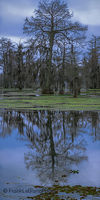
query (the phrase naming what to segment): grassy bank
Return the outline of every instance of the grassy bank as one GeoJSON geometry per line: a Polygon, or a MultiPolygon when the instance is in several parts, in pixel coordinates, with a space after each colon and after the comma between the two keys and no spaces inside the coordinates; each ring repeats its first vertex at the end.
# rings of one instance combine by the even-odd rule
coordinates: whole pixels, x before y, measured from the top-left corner
{"type": "Polygon", "coordinates": [[[95,95],[93,96],[86,96],[88,95],[81,96],[77,97],[79,98],[74,98],[70,95],[49,95],[35,96],[35,93],[32,92],[32,90],[27,90],[19,92],[18,90],[12,91],[8,90],[10,91],[6,91],[0,94],[0,108],[19,109],[30,109],[34,110],[39,109],[44,110],[42,109],[67,110],[100,110],[100,99],[99,97],[95,95]]]}

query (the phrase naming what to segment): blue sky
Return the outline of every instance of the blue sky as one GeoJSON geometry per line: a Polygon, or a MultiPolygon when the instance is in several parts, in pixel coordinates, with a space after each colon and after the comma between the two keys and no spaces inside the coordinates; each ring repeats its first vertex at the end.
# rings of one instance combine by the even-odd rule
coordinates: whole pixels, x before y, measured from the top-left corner
{"type": "MultiPolygon", "coordinates": [[[[38,4],[39,0],[0,0],[0,37],[9,37],[14,40],[17,41],[26,36],[23,33],[23,26],[26,16],[29,17],[33,15],[34,9],[38,7],[38,4]]],[[[89,34],[92,35],[90,34],[100,35],[99,33],[100,31],[100,0],[66,0],[64,1],[68,4],[69,10],[70,8],[73,12],[75,20],[88,25],[89,29],[89,34]]]]}

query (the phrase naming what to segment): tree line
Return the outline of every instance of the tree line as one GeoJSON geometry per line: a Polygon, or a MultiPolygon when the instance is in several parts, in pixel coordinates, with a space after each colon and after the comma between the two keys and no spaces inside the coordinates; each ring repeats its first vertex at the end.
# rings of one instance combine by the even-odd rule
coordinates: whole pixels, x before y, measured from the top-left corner
{"type": "Polygon", "coordinates": [[[18,89],[27,88],[40,88],[42,92],[48,94],[52,94],[56,92],[60,94],[64,94],[67,88],[76,97],[82,87],[85,88],[100,88],[100,37],[93,36],[87,43],[86,36],[87,26],[80,24],[77,22],[73,22],[72,18],[72,14],[65,3],[60,0],[52,0],[50,1],[45,1],[39,2],[38,10],[35,10],[34,15],[30,18],[26,18],[23,28],[24,33],[28,35],[29,39],[24,43],[14,44],[10,39],[4,38],[0,38],[0,65],[2,68],[3,72],[0,76],[0,85],[5,88],[20,88],[18,89]]]}

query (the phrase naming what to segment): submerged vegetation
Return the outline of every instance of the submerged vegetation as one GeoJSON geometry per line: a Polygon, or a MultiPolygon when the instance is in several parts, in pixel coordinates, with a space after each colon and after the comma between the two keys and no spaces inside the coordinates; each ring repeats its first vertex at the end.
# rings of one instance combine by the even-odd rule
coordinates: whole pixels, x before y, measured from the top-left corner
{"type": "Polygon", "coordinates": [[[99,197],[100,199],[100,188],[93,187],[81,186],[82,185],[68,186],[70,185],[64,186],[55,185],[51,187],[46,187],[36,186],[36,188],[42,188],[42,190],[47,191],[39,195],[33,197],[31,196],[32,197],[27,197],[28,199],[39,200],[52,200],[50,199],[55,200],[79,200],[77,199],[83,200],[87,199],[87,198],[92,196],[93,197],[99,197]]]}

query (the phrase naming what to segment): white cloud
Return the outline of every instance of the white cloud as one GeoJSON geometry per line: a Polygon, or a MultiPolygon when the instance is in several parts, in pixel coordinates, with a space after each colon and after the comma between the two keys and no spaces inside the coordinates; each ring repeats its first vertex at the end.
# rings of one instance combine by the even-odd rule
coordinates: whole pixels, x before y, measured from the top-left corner
{"type": "Polygon", "coordinates": [[[27,38],[26,37],[22,37],[12,36],[8,36],[9,40],[10,38],[12,42],[18,43],[21,42],[19,43],[25,42],[27,38]]]}
{"type": "Polygon", "coordinates": [[[0,35],[0,38],[4,37],[2,38],[7,38],[11,40],[13,42],[19,44],[17,43],[22,43],[26,41],[27,39],[27,37],[20,37],[16,36],[4,35],[0,35]]]}

